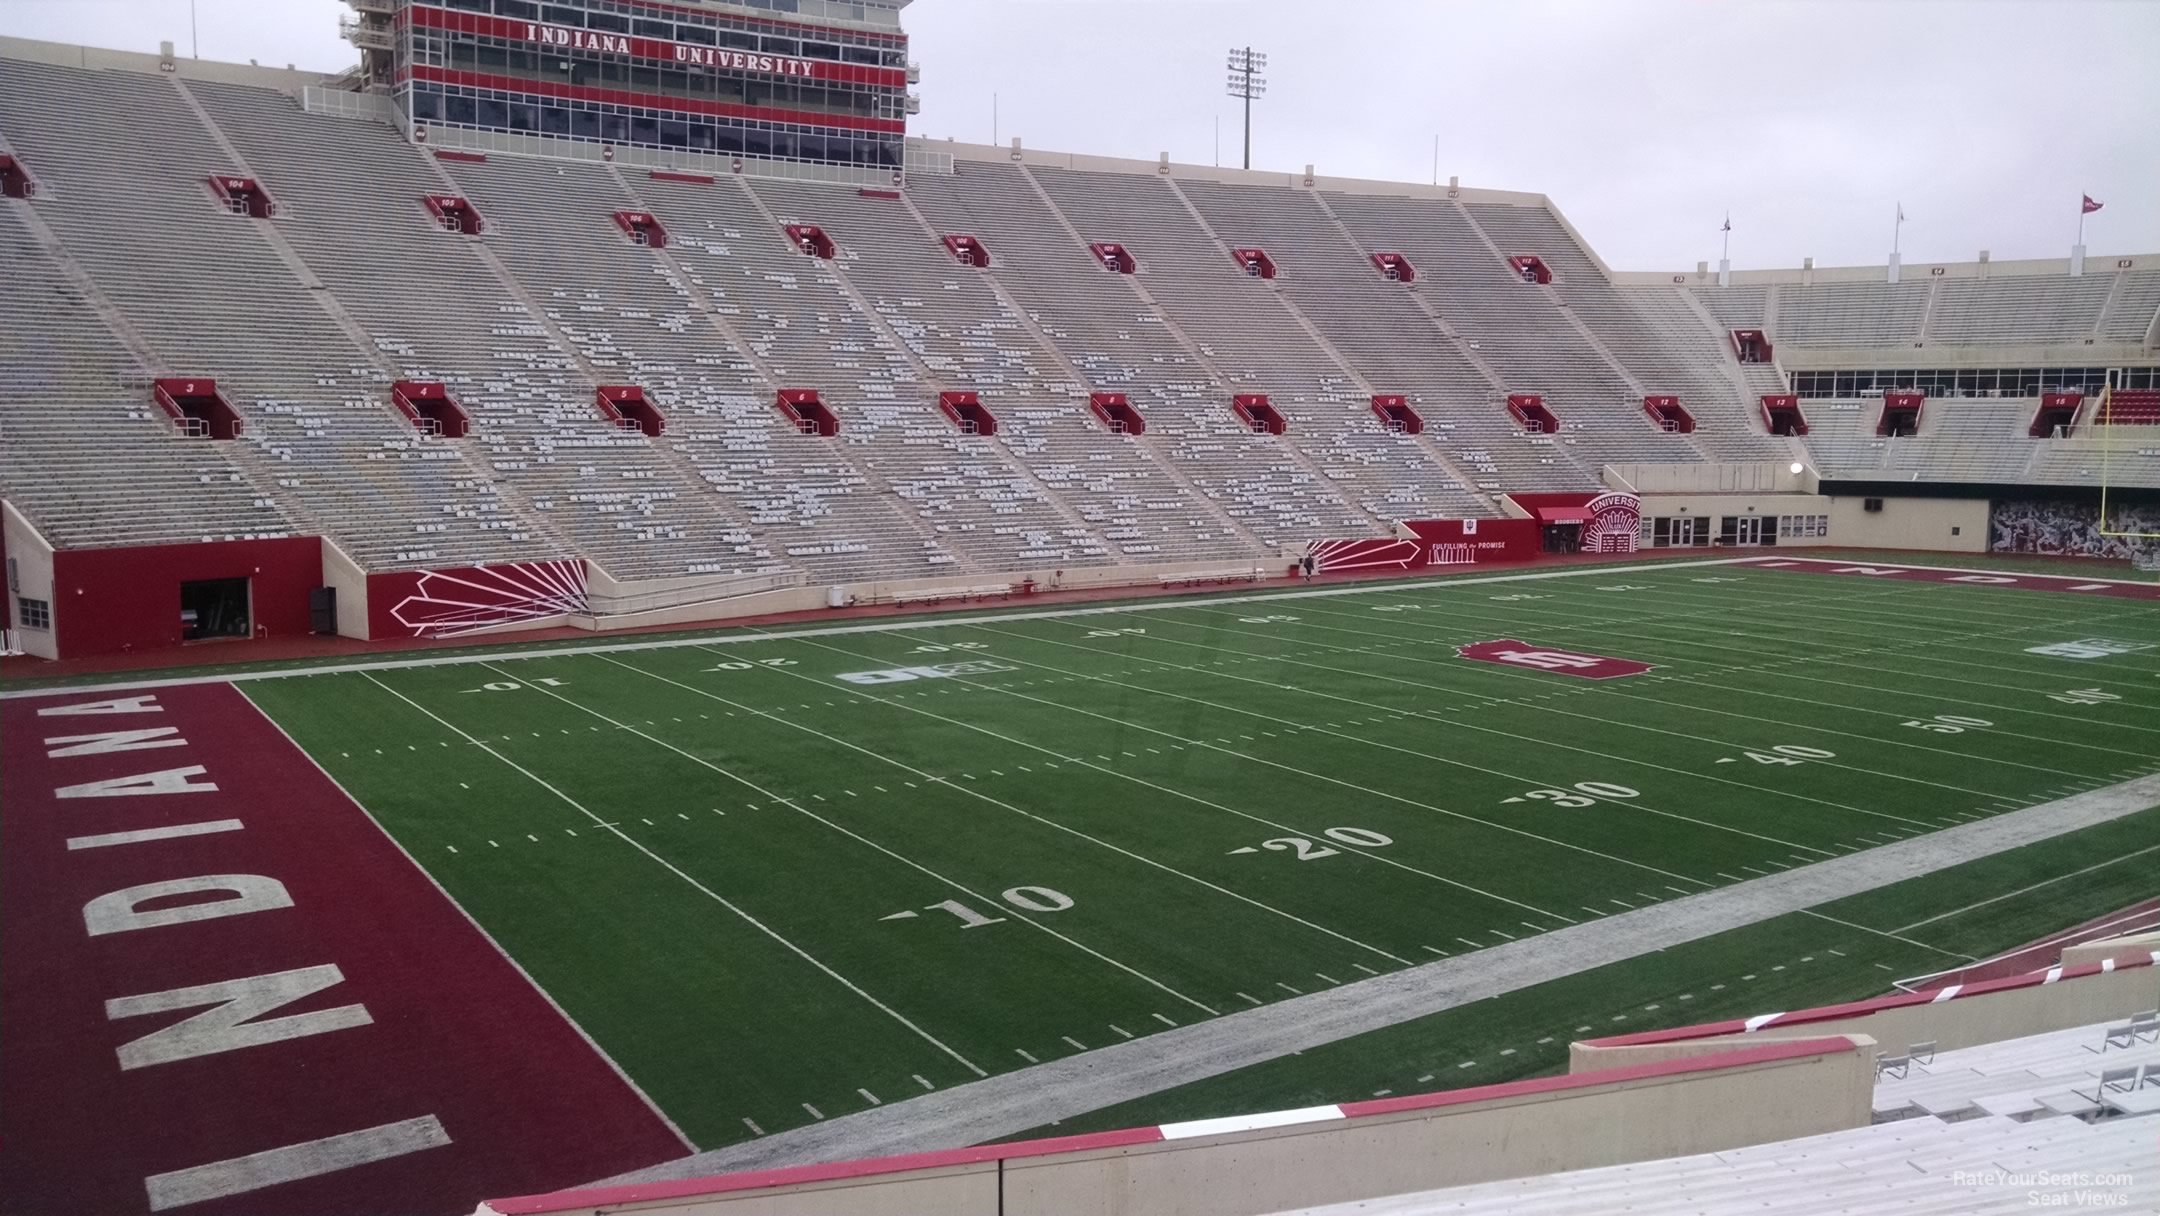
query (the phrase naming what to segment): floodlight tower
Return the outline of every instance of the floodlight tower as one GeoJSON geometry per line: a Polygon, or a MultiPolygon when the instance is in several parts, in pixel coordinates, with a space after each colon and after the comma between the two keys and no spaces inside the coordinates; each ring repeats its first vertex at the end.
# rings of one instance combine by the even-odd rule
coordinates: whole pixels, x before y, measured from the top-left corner
{"type": "Polygon", "coordinates": [[[1227,90],[1230,97],[1243,99],[1244,105],[1244,141],[1243,168],[1250,169],[1251,103],[1265,94],[1267,80],[1258,74],[1266,67],[1266,53],[1256,52],[1249,47],[1233,48],[1229,51],[1227,64],[1228,70],[1227,90]]]}

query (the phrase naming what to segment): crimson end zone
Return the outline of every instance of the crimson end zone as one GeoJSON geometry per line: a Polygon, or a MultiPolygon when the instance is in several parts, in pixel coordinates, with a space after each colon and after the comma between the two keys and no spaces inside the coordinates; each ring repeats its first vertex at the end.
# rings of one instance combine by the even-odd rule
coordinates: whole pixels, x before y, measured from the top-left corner
{"type": "Polygon", "coordinates": [[[465,1212],[480,1196],[574,1184],[681,1155],[685,1143],[400,849],[230,684],[202,684],[135,693],[12,698],[0,705],[0,960],[0,1212],[19,1214],[183,1212],[220,1216],[465,1212]]]}

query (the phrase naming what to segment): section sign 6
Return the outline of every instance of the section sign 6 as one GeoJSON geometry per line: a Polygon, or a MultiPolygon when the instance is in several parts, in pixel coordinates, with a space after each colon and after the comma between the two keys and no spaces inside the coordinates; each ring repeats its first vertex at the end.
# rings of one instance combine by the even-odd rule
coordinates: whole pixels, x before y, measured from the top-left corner
{"type": "Polygon", "coordinates": [[[1457,647],[1457,654],[1465,659],[1506,665],[1590,679],[1605,679],[1642,674],[1653,669],[1654,664],[1533,644],[1515,639],[1498,639],[1457,647]]]}

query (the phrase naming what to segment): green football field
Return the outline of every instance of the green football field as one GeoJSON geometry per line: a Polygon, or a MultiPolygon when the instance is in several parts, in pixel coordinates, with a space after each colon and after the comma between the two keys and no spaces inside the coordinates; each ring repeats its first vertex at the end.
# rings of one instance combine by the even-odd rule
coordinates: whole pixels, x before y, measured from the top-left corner
{"type": "MultiPolygon", "coordinates": [[[[350,791],[700,1147],[708,1149],[1900,840],[2160,770],[2160,648],[2160,615],[2149,602],[1685,564],[1265,593],[1071,610],[810,627],[252,680],[239,686],[350,791]],[[1655,665],[1619,679],[1579,679],[1553,651],[1608,656],[1655,665]],[[2093,637],[2126,644],[2098,659],[2030,650],[2093,637]],[[1519,641],[1514,662],[1471,662],[1456,647],[1519,641]]],[[[1850,916],[1782,918],[1585,978],[1513,994],[1508,1025],[1629,1030],[1723,1015],[1742,994],[1704,987],[1700,1009],[1657,997],[1696,956],[1771,958],[1776,1009],[1866,993],[2059,928],[2083,909],[2042,895],[1993,909],[1982,933],[1911,922],[2056,875],[2155,841],[2149,814],[2090,844],[1993,858],[1979,878],[1887,888],[1850,916]]],[[[1439,1088],[1556,1066],[1553,1054],[1453,1050],[1502,1037],[1489,1012],[1335,1057],[1328,1074],[1278,1069],[1186,1100],[1248,1106],[1323,1092],[1362,1098],[1377,1084],[1439,1088]],[[1416,1048],[1418,1065],[1375,1063],[1416,1048]]],[[[2076,886],[2106,912],[2121,874],[2076,886]]]]}

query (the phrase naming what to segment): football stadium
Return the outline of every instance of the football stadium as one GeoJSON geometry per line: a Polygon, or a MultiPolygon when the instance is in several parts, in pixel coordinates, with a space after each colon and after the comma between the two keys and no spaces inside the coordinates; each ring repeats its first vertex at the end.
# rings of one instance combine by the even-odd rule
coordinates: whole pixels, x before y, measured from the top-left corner
{"type": "MultiPolygon", "coordinates": [[[[0,706],[0,1207],[5,1216],[665,1216],[1912,1213],[2160,1209],[2160,248],[2037,259],[1617,270],[1546,195],[1443,177],[1423,184],[925,137],[903,0],[347,0],[351,65],[334,72],[0,36],[0,468],[8,598],[0,706]]],[[[1265,57],[1240,47],[1228,83],[1249,110],[1265,57]]]]}

